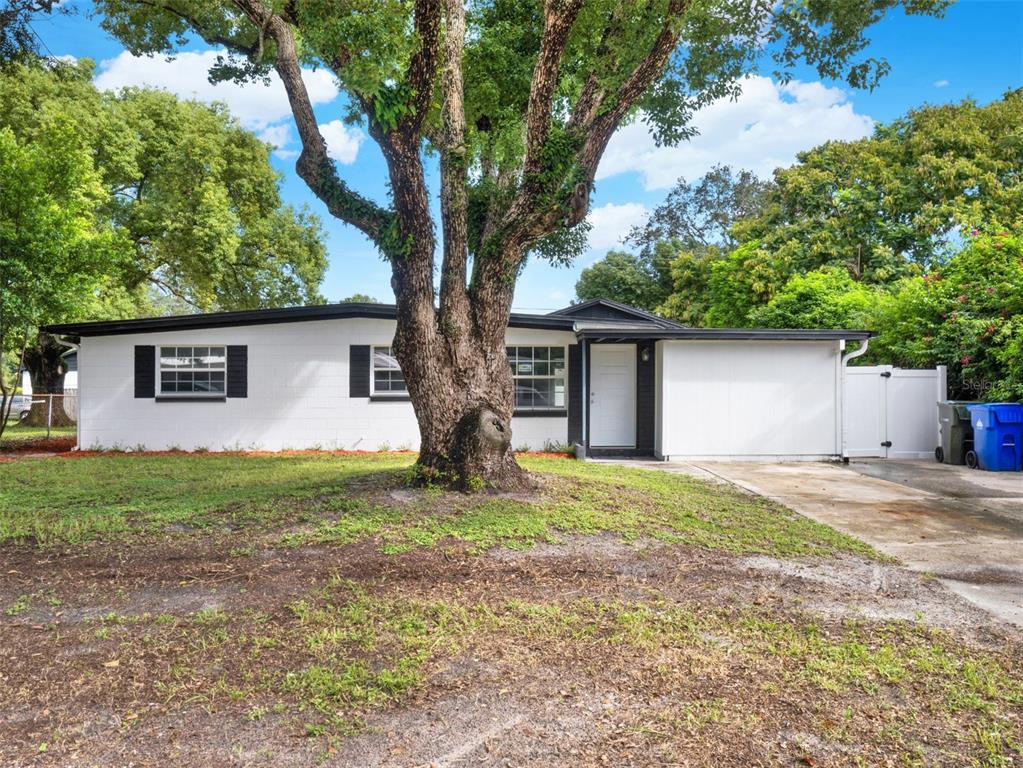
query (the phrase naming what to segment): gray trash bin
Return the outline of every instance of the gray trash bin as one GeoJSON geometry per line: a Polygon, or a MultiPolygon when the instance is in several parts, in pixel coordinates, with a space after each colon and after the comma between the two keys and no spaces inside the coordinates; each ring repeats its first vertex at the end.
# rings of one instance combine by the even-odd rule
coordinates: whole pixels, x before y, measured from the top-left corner
{"type": "Polygon", "coordinates": [[[960,466],[966,463],[966,453],[973,450],[974,436],[968,405],[977,404],[973,401],[938,401],[938,409],[941,443],[935,450],[936,461],[960,466]]]}

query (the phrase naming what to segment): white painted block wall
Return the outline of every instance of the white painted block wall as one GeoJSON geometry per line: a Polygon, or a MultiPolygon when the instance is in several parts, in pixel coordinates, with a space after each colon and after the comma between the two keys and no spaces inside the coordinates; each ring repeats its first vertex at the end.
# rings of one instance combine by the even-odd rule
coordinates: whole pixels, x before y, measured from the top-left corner
{"type": "Polygon", "coordinates": [[[840,453],[838,412],[840,351],[838,342],[659,341],[657,355],[660,372],[655,435],[657,455],[673,459],[698,458],[824,458],[840,453]]]}
{"type": "MultiPolygon", "coordinates": [[[[369,398],[349,398],[349,345],[389,345],[393,337],[395,321],[370,319],[340,319],[83,338],[79,358],[79,444],[80,448],[251,450],[277,450],[309,448],[375,450],[419,447],[419,432],[410,402],[370,402],[369,398]],[[229,398],[224,402],[156,402],[153,398],[134,399],[134,345],[248,345],[248,398],[229,398]]],[[[567,417],[518,418],[512,421],[513,445],[541,449],[546,441],[567,442],[567,417]]],[[[508,344],[567,345],[575,341],[573,333],[527,329],[508,329],[508,344]]]]}

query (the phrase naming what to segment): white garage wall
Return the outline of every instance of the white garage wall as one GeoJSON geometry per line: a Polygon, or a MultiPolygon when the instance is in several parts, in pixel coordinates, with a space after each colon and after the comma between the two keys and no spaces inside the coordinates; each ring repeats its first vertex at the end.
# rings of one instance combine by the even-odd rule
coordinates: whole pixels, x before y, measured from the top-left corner
{"type": "MultiPolygon", "coordinates": [[[[370,319],[343,319],[83,338],[79,356],[80,448],[251,450],[276,450],[309,448],[375,450],[419,447],[419,432],[410,402],[370,402],[369,398],[349,398],[349,346],[354,344],[389,345],[393,337],[395,321],[370,319]],[[248,345],[248,398],[229,398],[224,402],[165,402],[134,398],[134,345],[248,345]]],[[[567,418],[518,418],[512,423],[514,445],[542,449],[546,441],[567,442],[567,418]]],[[[509,344],[557,345],[575,342],[572,333],[526,329],[508,329],[509,344]]]]}
{"type": "Polygon", "coordinates": [[[660,372],[659,411],[656,436],[658,456],[670,458],[820,458],[838,455],[838,380],[840,360],[839,342],[818,342],[662,341],[657,345],[660,372]]]}

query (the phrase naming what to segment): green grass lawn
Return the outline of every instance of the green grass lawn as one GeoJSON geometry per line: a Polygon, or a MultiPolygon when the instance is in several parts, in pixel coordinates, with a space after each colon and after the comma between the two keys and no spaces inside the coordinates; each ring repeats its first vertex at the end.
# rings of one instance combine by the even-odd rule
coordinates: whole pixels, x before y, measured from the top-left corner
{"type": "Polygon", "coordinates": [[[383,552],[398,553],[452,539],[468,542],[480,550],[496,545],[523,547],[569,534],[615,533],[629,539],[642,536],[734,552],[785,555],[829,554],[842,551],[877,556],[864,543],[798,515],[766,499],[680,475],[563,459],[525,457],[522,463],[542,479],[542,489],[534,498],[454,494],[437,490],[401,496],[404,477],[412,461],[409,454],[258,456],[203,454],[153,456],[107,455],[0,463],[0,540],[50,545],[170,533],[185,535],[205,530],[270,531],[282,528],[280,544],[332,543],[341,545],[373,537],[383,552]]]}
{"type": "MultiPolygon", "coordinates": [[[[406,487],[412,454],[331,455],[107,454],[22,459],[0,463],[0,561],[10,581],[0,606],[0,657],[19,658],[0,681],[0,713],[35,712],[34,719],[8,726],[0,743],[0,764],[102,764],[115,742],[155,764],[181,764],[183,743],[201,746],[192,762],[223,764],[256,754],[250,765],[316,764],[348,749],[351,734],[379,739],[371,753],[388,755],[393,737],[453,695],[495,704],[481,716],[488,724],[509,697],[557,742],[593,752],[577,765],[655,765],[736,752],[736,764],[765,764],[1010,766],[1019,754],[1023,687],[1021,645],[1009,637],[980,646],[961,633],[916,620],[880,618],[887,603],[918,594],[933,601],[932,584],[898,581],[891,593],[865,585],[808,581],[754,570],[746,553],[790,557],[847,554],[883,559],[865,544],[756,495],[678,474],[566,459],[519,457],[541,483],[534,495],[471,495],[406,487]],[[629,546],[606,540],[573,539],[568,547],[518,553],[535,545],[594,533],[655,540],[669,546],[629,546]],[[576,709],[591,691],[600,698],[595,710],[576,709]]],[[[876,571],[887,567],[848,557],[797,566],[876,571]]],[[[544,740],[511,729],[499,738],[520,739],[529,754],[544,740]]],[[[482,720],[450,725],[474,739],[482,720]]]]}

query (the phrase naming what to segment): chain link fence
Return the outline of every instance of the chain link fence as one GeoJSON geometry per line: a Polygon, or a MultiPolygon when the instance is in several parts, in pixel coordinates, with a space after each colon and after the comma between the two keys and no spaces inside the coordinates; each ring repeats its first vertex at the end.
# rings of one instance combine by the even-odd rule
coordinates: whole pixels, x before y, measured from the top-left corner
{"type": "Polygon", "coordinates": [[[15,395],[7,423],[0,439],[3,448],[21,449],[43,441],[57,440],[64,441],[74,436],[77,422],[78,410],[77,390],[68,389],[60,393],[34,393],[30,395],[15,395]]]}
{"type": "Polygon", "coordinates": [[[77,391],[71,390],[56,394],[33,394],[31,398],[31,408],[21,419],[22,425],[34,427],[44,427],[49,430],[76,426],[77,421],[78,407],[77,391]]]}

